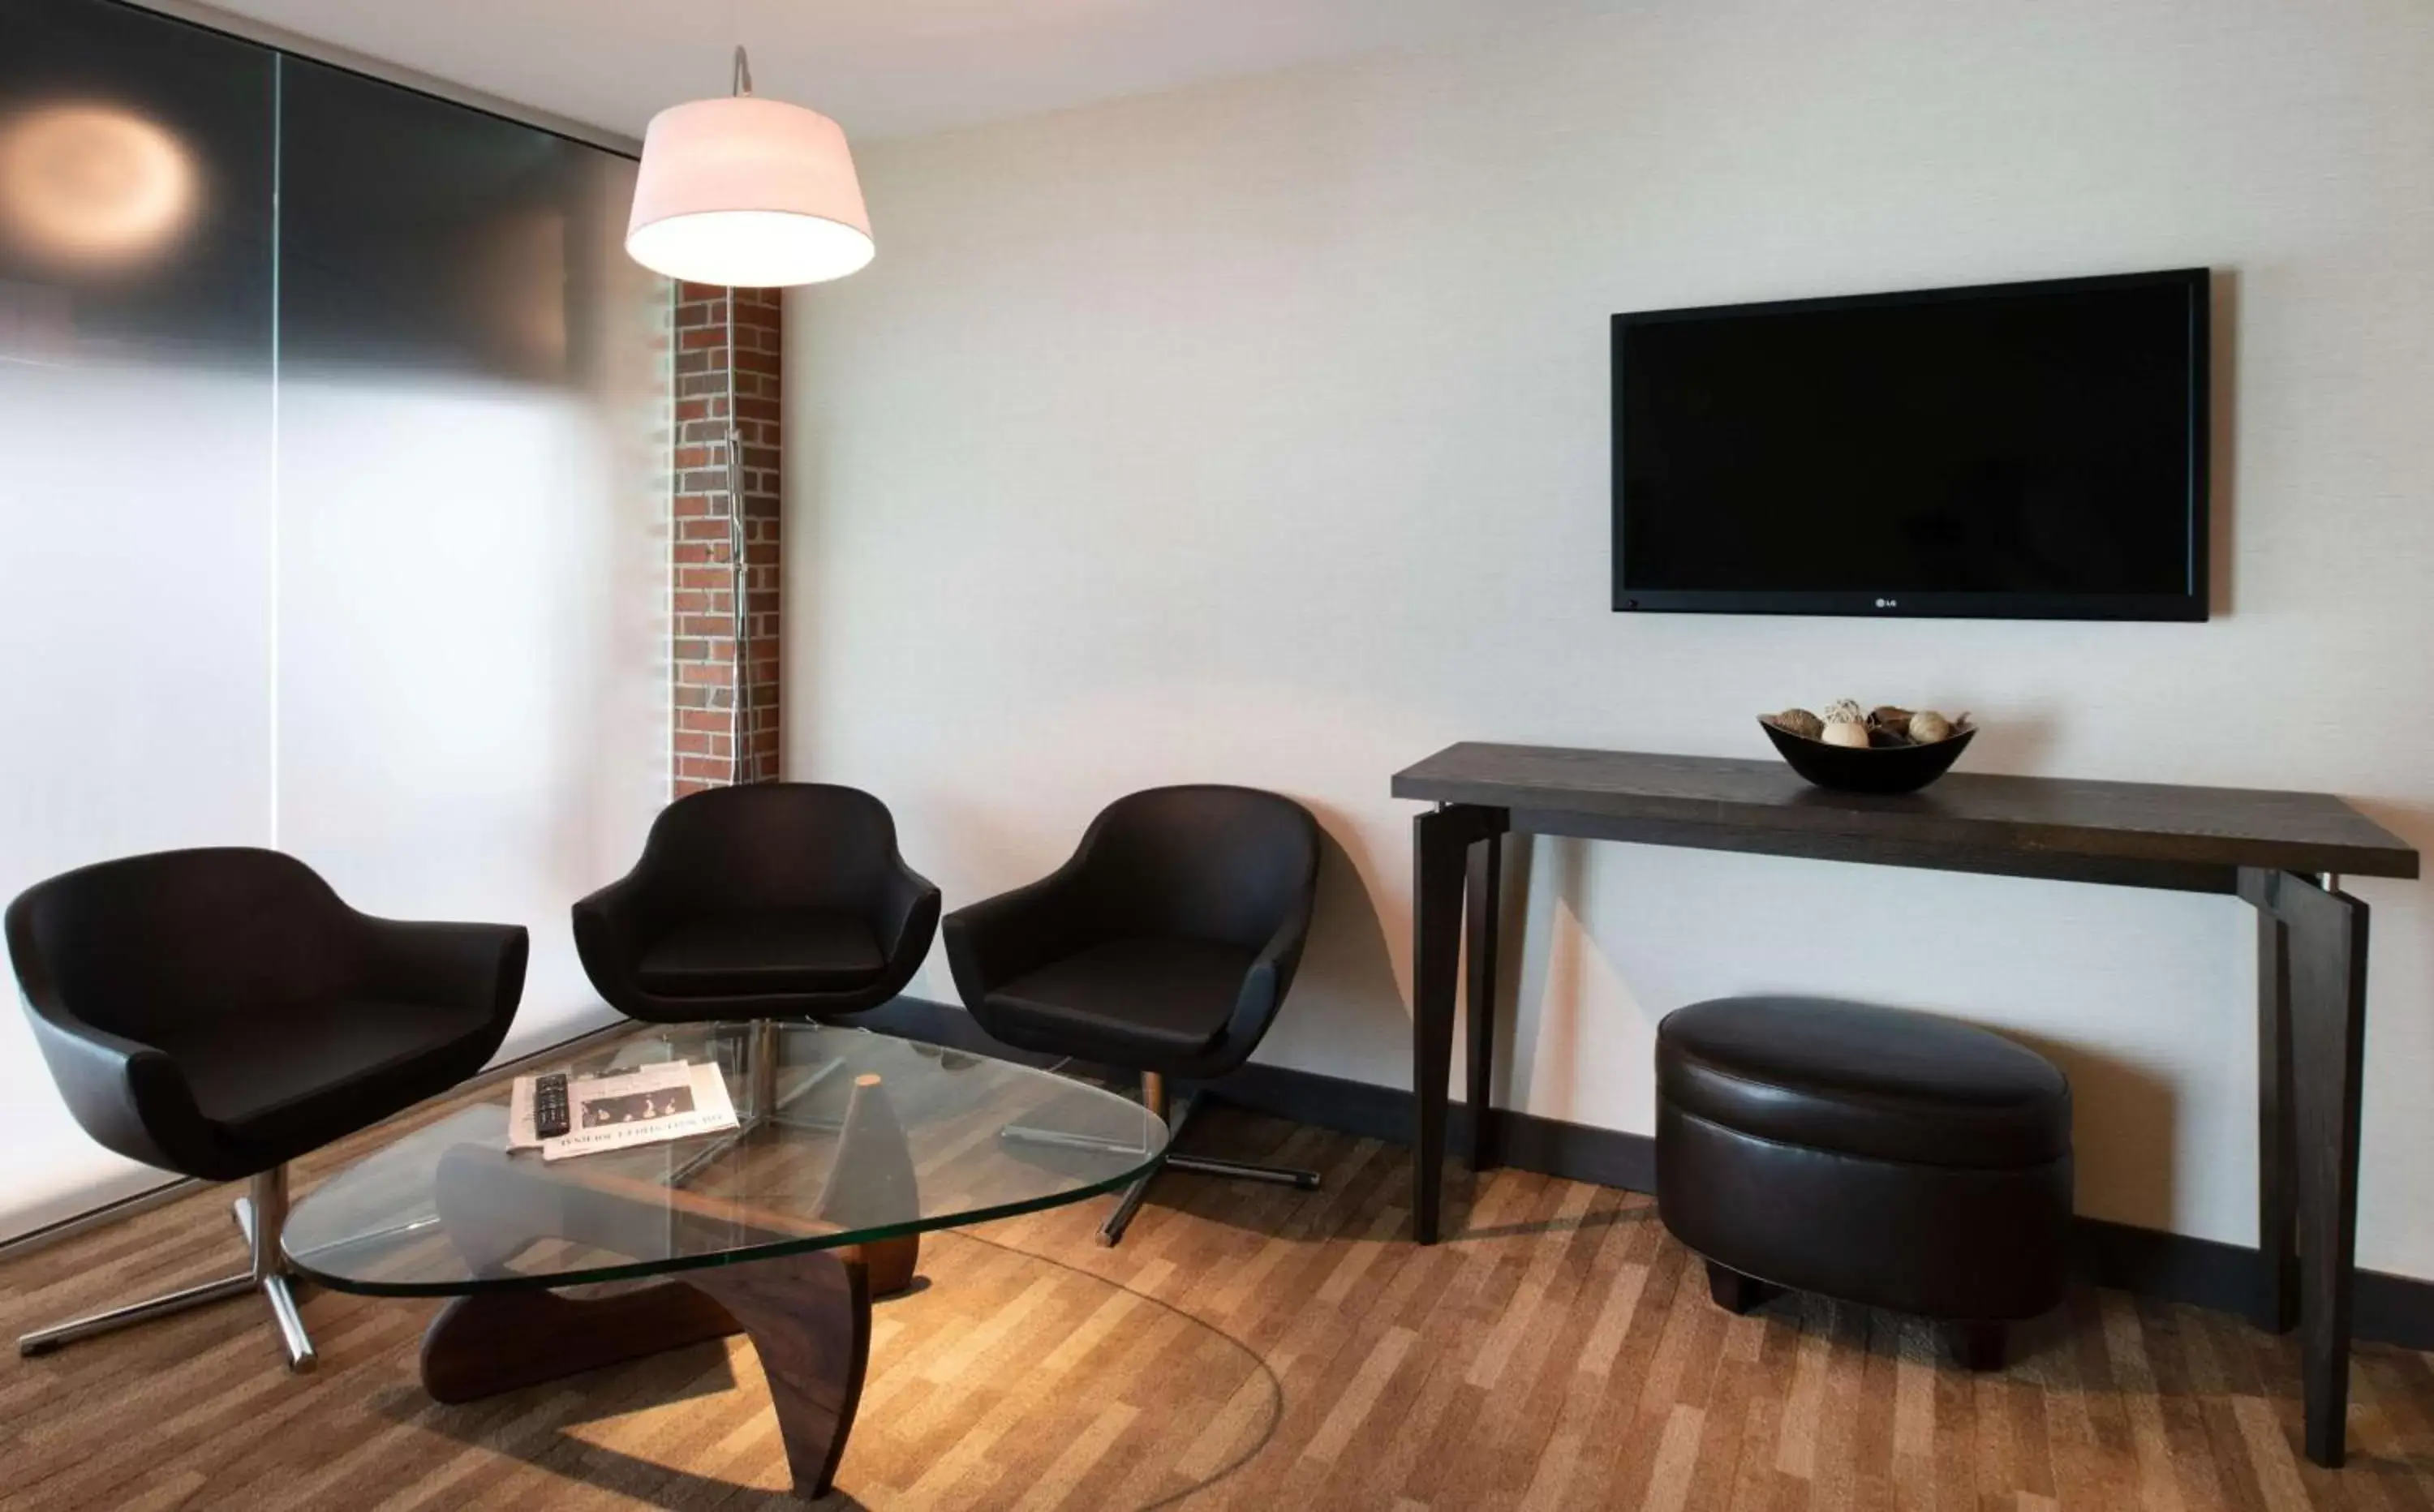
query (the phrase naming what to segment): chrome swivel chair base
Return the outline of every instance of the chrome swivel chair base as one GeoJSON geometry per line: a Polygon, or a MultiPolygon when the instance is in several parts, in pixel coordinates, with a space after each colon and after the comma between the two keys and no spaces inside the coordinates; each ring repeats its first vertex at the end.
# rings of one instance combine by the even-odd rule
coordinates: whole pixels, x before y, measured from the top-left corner
{"type": "Polygon", "coordinates": [[[245,1272],[24,1334],[18,1341],[22,1357],[46,1353],[72,1343],[259,1291],[266,1300],[280,1332],[291,1371],[312,1370],[317,1356],[305,1329],[293,1294],[292,1277],[279,1247],[287,1209],[286,1171],[283,1165],[252,1177],[249,1195],[233,1203],[233,1216],[248,1244],[250,1265],[245,1272]]]}
{"type": "MultiPolygon", "coordinates": [[[[830,1060],[812,1068],[809,1075],[781,1089],[778,1078],[782,1026],[776,1020],[761,1019],[745,1023],[735,1060],[743,1093],[737,1127],[709,1143],[671,1175],[669,1185],[682,1186],[766,1127],[837,1132],[843,1128],[841,1120],[791,1114],[785,1110],[807,1096],[844,1066],[843,1060],[830,1060]]],[[[662,1037],[672,1052],[676,1047],[674,1037],[662,1037]]]]}
{"type": "MultiPolygon", "coordinates": [[[[1142,1106],[1168,1121],[1167,1155],[1125,1188],[1116,1207],[1100,1230],[1101,1244],[1110,1248],[1120,1242],[1145,1198],[1150,1185],[1162,1171],[1171,1169],[1294,1187],[1303,1191],[1318,1190],[1322,1181],[1317,1171],[1179,1153],[1174,1150],[1199,1101],[1188,1096],[1170,1103],[1163,1076],[1156,1073],[1142,1073],[1142,1106]]],[[[1017,1125],[1003,1130],[1002,1137],[1010,1143],[1121,1152],[1130,1148],[1119,1141],[1017,1125]]]]}

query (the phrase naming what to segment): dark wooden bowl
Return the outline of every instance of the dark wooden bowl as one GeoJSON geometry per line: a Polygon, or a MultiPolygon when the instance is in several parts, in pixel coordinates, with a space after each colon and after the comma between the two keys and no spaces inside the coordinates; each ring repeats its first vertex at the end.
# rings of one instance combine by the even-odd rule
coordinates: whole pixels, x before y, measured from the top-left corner
{"type": "Polygon", "coordinates": [[[1934,744],[1874,744],[1864,749],[1834,745],[1788,732],[1761,716],[1759,722],[1782,757],[1802,777],[1820,788],[1873,793],[1904,793],[1918,790],[1944,775],[1977,732],[1974,726],[1963,728],[1934,744]]]}

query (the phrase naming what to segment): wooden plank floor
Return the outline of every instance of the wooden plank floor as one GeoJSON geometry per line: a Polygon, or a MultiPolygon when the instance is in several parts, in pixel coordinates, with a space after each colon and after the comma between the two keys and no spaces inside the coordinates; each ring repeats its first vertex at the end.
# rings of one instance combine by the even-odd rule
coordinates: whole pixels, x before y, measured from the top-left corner
{"type": "MultiPolygon", "coordinates": [[[[1699,1267],[1665,1235],[1645,1198],[1516,1172],[1498,1172],[1459,1196],[1446,1244],[1423,1250],[1406,1241],[1409,1165],[1398,1147],[1232,1114],[1196,1124],[1193,1145],[1316,1165],[1328,1176],[1320,1194],[1171,1175],[1118,1250],[1094,1244],[1103,1201],[928,1239],[921,1288],[878,1307],[870,1382],[830,1507],[1531,1509],[1649,1508],[2426,1508],[2434,1512],[2434,1368],[2414,1351],[2362,1347],[2354,1389],[2351,1468],[2328,1473],[2300,1458],[2295,1349],[2226,1316],[2089,1291],[2031,1333],[2009,1372],[1975,1377],[1942,1363],[1925,1328],[1885,1316],[1794,1298],[1738,1319],[1709,1304],[1699,1267]]],[[[781,1450],[749,1345],[705,1346],[464,1407],[430,1404],[416,1388],[415,1344],[434,1305],[311,1292],[303,1307],[323,1356],[317,1374],[287,1376],[266,1312],[245,1300],[0,1368],[0,1508],[773,1508],[787,1505],[781,1450]]],[[[234,1268],[239,1255],[224,1193],[215,1191],[0,1266],[0,1329],[19,1330],[234,1268]]],[[[298,1187],[369,1147],[357,1141],[305,1164],[298,1187]]]]}

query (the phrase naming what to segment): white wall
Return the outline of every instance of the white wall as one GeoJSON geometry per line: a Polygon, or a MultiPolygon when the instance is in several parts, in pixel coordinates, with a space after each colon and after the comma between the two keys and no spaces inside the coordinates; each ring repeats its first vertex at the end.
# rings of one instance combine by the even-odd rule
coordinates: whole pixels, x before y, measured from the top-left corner
{"type": "MultiPolygon", "coordinates": [[[[1227,83],[863,152],[882,255],[869,272],[790,302],[788,741],[794,773],[866,784],[897,807],[909,856],[959,903],[1031,877],[1059,859],[1097,807],[1131,787],[1205,777],[1273,786],[1309,802],[1342,849],[1306,974],[1261,1059],[1391,1084],[1406,1081],[1410,814],[1386,790],[1393,771],[1459,738],[1761,755],[1755,711],[1843,695],[1978,712],[1971,770],[2334,790],[2424,847],[2434,836],[2434,16],[2408,0],[1657,0],[1637,14],[1511,35],[1488,46],[1227,83]],[[1607,314],[1620,310],[2198,264],[2222,269],[2218,619],[2191,626],[1612,616],[1607,603],[1607,314]]],[[[2231,1241],[2254,1240],[2253,926],[2232,900],[1549,841],[1533,846],[1510,1104],[1618,1130],[1649,1130],[1654,1021],[1702,994],[1795,986],[1943,1010],[2012,1028],[2063,1059],[2077,1084],[2082,1212],[2231,1241]]],[[[2360,1250],[2368,1266],[2433,1277],[2434,891],[2363,882],[2376,913],[2360,1250]]],[[[941,960],[914,990],[952,998],[941,960]]]]}

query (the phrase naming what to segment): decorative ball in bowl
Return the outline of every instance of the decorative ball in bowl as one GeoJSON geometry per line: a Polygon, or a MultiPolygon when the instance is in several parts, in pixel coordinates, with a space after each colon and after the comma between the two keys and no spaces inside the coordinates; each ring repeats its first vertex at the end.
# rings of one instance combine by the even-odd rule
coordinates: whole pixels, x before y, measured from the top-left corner
{"type": "Polygon", "coordinates": [[[1904,793],[1918,790],[1944,775],[1977,732],[1965,713],[1948,721],[1938,713],[1882,706],[1864,714],[1853,701],[1843,700],[1828,706],[1822,716],[1799,707],[1759,717],[1759,722],[1782,757],[1803,779],[1822,788],[1858,792],[1904,793]]]}

